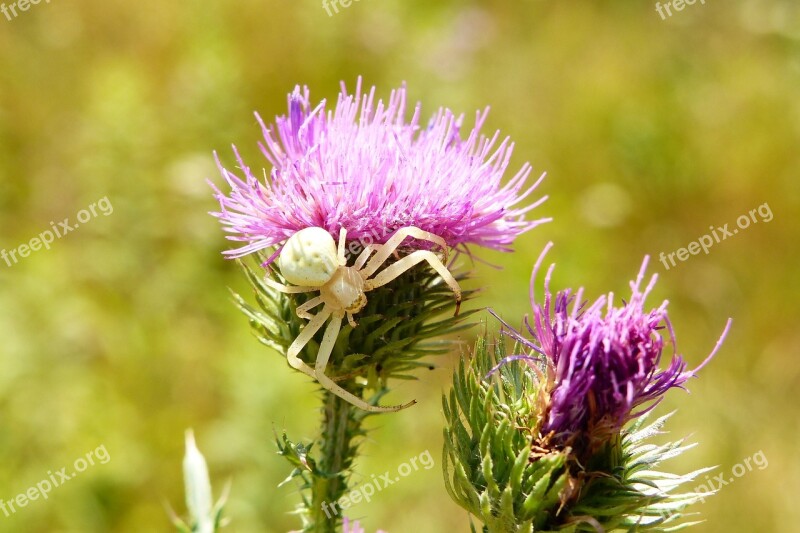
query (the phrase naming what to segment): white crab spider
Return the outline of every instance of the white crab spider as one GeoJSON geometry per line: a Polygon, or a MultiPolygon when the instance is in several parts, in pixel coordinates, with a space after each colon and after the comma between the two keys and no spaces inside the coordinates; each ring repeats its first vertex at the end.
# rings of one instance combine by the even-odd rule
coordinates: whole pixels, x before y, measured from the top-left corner
{"type": "Polygon", "coordinates": [[[289,294],[319,291],[319,295],[299,306],[296,311],[299,317],[310,320],[288,349],[287,358],[290,365],[314,378],[326,389],[362,409],[373,412],[397,411],[414,404],[415,400],[403,405],[382,407],[371,405],[338,385],[324,373],[345,315],[352,327],[357,327],[353,316],[366,306],[367,300],[365,293],[390,282],[420,262],[427,261],[453,291],[458,306],[461,300],[460,286],[439,258],[432,251],[418,250],[400,259],[373,277],[375,273],[407,237],[429,241],[442,247],[447,261],[447,245],[442,238],[415,227],[405,227],[398,230],[382,245],[368,245],[360,254],[352,267],[347,267],[345,252],[346,229],[341,228],[338,247],[329,232],[319,227],[310,227],[299,231],[287,240],[278,257],[278,263],[282,276],[293,285],[288,286],[276,282],[268,277],[266,283],[278,291],[289,294]],[[328,319],[330,319],[318,351],[314,369],[305,364],[297,355],[328,319]],[[315,316],[308,311],[321,304],[325,306],[315,316]]]}

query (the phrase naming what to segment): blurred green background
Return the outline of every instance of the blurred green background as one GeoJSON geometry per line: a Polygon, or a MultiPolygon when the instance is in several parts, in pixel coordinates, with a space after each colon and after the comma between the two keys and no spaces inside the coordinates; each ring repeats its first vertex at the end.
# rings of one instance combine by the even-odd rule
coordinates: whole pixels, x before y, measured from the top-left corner
{"type": "MultiPolygon", "coordinates": [[[[12,249],[106,196],[115,209],[10,267],[0,262],[0,498],[7,500],[97,447],[105,445],[111,460],[94,466],[9,517],[0,514],[0,531],[51,532],[170,531],[163,503],[184,511],[180,466],[184,428],[193,427],[219,490],[228,477],[234,482],[228,510],[232,532],[282,532],[296,527],[294,487],[275,488],[290,470],[274,450],[273,431],[286,428],[294,438],[315,437],[318,419],[316,387],[257,342],[229,300],[228,288],[250,293],[238,268],[219,254],[228,245],[209,211],[216,207],[205,179],[220,180],[212,159],[214,149],[233,167],[229,145],[236,142],[253,168],[265,165],[255,147],[261,133],[251,112],[270,118],[285,111],[286,95],[297,82],[311,86],[313,101],[336,96],[340,79],[352,87],[359,74],[384,97],[404,79],[428,116],[441,104],[467,114],[491,104],[488,130],[498,128],[516,141],[515,169],[527,160],[549,176],[539,191],[552,198],[534,214],[556,218],[518,241],[516,254],[483,254],[505,270],[475,265],[475,283],[487,290],[473,305],[491,305],[515,323],[529,307],[526,286],[533,261],[548,240],[554,240],[555,287],[585,285],[591,298],[611,289],[623,296],[644,255],[673,251],[767,202],[775,219],[759,223],[668,271],[654,259],[650,270],[662,276],[651,304],[669,297],[679,348],[693,367],[708,354],[729,315],[735,324],[720,354],[691,385],[691,395],[675,390],[659,410],[680,409],[671,424],[672,435],[691,434],[702,445],[670,466],[678,472],[718,463],[728,478],[734,465],[762,450],[770,467],[752,470],[696,509],[706,520],[694,532],[800,531],[800,463],[795,456],[800,430],[796,393],[800,385],[798,310],[798,204],[800,200],[800,5],[790,0],[699,2],[662,21],[651,2],[500,2],[361,0],[329,17],[318,0],[210,2],[189,1],[52,0],[0,21],[0,248],[12,249]]],[[[392,469],[429,449],[438,465],[411,475],[350,512],[372,533],[467,531],[468,518],[444,492],[440,467],[442,414],[439,401],[458,353],[414,384],[400,383],[387,403],[419,399],[415,408],[375,419],[357,471],[362,480],[392,469]]],[[[474,338],[464,334],[462,354],[474,338]]]]}

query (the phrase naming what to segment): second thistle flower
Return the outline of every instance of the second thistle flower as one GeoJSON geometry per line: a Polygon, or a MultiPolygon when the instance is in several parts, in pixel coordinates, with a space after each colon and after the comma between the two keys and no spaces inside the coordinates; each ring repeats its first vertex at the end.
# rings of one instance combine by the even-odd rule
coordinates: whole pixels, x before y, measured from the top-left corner
{"type": "Polygon", "coordinates": [[[509,328],[505,333],[530,350],[529,363],[543,367],[550,383],[548,404],[540,430],[542,438],[560,447],[570,446],[582,459],[613,438],[629,421],[650,411],[659,403],[669,389],[682,386],[706,365],[720,346],[722,338],[710,355],[695,370],[687,370],[687,363],[675,350],[675,336],[667,312],[667,300],[656,308],[645,310],[645,301],[658,279],[656,274],[643,286],[647,262],[646,258],[636,279],[630,283],[631,296],[619,306],[615,306],[613,294],[602,296],[590,304],[583,301],[583,288],[575,292],[567,288],[552,296],[549,285],[554,264],[549,268],[545,277],[543,303],[537,302],[534,297],[534,283],[544,257],[551,245],[547,245],[533,271],[531,285],[532,318],[524,321],[530,339],[509,328]],[[661,332],[667,332],[673,346],[673,351],[665,368],[660,368],[666,344],[661,332]]]}
{"type": "Polygon", "coordinates": [[[448,426],[445,431],[445,473],[448,491],[455,501],[482,520],[487,533],[518,533],[535,531],[594,532],[619,529],[631,531],[660,530],[680,519],[684,509],[702,495],[674,490],[709,469],[680,475],[656,471],[657,464],[689,448],[680,441],[657,447],[641,442],[659,432],[666,416],[645,427],[644,420],[670,389],[683,386],[716,354],[728,327],[707,359],[694,370],[688,370],[685,360],[674,351],[675,339],[666,309],[667,301],[648,311],[644,301],[655,285],[656,275],[644,286],[647,260],[632,283],[630,299],[615,305],[613,293],[585,304],[582,289],[550,293],[552,265],[545,276],[543,298],[534,298],[534,283],[550,244],[535,265],[531,285],[532,316],[524,318],[524,333],[505,325],[503,333],[517,343],[517,355],[507,356],[502,340],[493,347],[480,338],[471,361],[461,364],[455,375],[453,388],[443,403],[448,426]],[[673,347],[673,354],[665,356],[665,332],[673,347]]]}

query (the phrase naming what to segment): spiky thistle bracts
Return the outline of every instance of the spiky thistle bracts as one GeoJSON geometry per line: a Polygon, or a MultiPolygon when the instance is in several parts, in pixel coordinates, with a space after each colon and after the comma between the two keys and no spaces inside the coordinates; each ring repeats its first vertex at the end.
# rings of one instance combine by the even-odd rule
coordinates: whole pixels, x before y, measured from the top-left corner
{"type": "Polygon", "coordinates": [[[691,447],[681,441],[655,446],[644,441],[659,433],[667,416],[645,426],[649,413],[671,388],[681,388],[717,352],[731,321],[711,354],[699,367],[688,371],[686,361],[674,351],[664,369],[660,364],[668,338],[674,348],[675,340],[666,310],[667,302],[647,311],[644,301],[655,285],[655,276],[644,287],[646,260],[631,287],[631,297],[617,306],[611,294],[590,304],[582,302],[583,290],[550,293],[551,266],[545,277],[545,293],[541,303],[534,296],[534,284],[549,244],[535,265],[531,286],[532,317],[523,319],[523,333],[504,324],[501,337],[491,344],[488,336],[479,339],[471,360],[461,362],[454,376],[453,388],[443,401],[446,420],[444,461],[446,485],[452,498],[483,522],[483,531],[493,533],[547,531],[668,531],[687,526],[685,509],[703,495],[677,490],[709,468],[682,475],[660,472],[655,467],[691,447]],[[516,341],[512,356],[507,354],[504,339],[516,341]]]}
{"type": "Polygon", "coordinates": [[[334,111],[327,111],[325,100],[312,108],[308,89],[298,87],[288,97],[288,115],[277,117],[274,124],[267,126],[257,114],[265,140],[259,145],[271,169],[262,179],[247,166],[234,148],[241,177],[217,163],[231,191],[227,195],[213,185],[221,211],[214,213],[229,234],[228,239],[243,243],[239,248],[224,253],[235,258],[279,244],[299,230],[314,226],[325,228],[335,237],[343,226],[352,240],[368,238],[379,244],[397,228],[415,226],[444,238],[448,245],[466,252],[470,244],[508,251],[516,236],[550,219],[526,220],[526,213],[543,202],[545,198],[523,205],[544,176],[530,184],[531,165],[525,164],[506,184],[502,184],[514,146],[508,138],[501,140],[498,132],[489,138],[480,133],[489,110],[477,114],[474,126],[462,137],[464,117],[442,108],[422,127],[420,103],[416,105],[410,120],[406,120],[407,95],[405,85],[393,91],[386,103],[376,99],[375,88],[363,93],[360,78],[353,95],[343,85],[334,111]]]}
{"type": "Polygon", "coordinates": [[[446,421],[443,460],[445,484],[451,498],[484,524],[477,530],[486,533],[602,533],[614,531],[673,531],[693,524],[686,508],[708,495],[685,490],[687,484],[711,470],[706,468],[683,474],[663,472],[658,466],[694,446],[681,440],[660,445],[652,445],[648,440],[660,434],[668,415],[651,422],[647,413],[635,419],[581,465],[568,447],[549,446],[539,438],[542,416],[546,408],[547,386],[538,370],[526,365],[502,364],[493,372],[489,371],[509,353],[502,339],[493,341],[486,335],[478,339],[471,358],[460,362],[454,376],[453,385],[443,402],[446,421]]]}

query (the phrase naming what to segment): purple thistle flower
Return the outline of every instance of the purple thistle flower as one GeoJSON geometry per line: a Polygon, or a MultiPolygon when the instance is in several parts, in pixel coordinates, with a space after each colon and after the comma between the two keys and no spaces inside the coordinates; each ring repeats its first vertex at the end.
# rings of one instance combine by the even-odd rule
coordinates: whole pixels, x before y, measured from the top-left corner
{"type": "Polygon", "coordinates": [[[658,278],[654,274],[646,287],[641,290],[648,259],[644,260],[636,280],[630,283],[632,294],[630,300],[615,308],[612,292],[589,305],[582,301],[583,289],[574,294],[568,289],[560,291],[553,298],[549,286],[554,264],[548,269],[544,283],[544,304],[536,303],[534,296],[534,284],[538,270],[552,243],[548,243],[539,258],[532,273],[530,292],[533,315],[531,321],[525,316],[524,325],[534,340],[529,340],[509,327],[504,333],[540,355],[523,356],[532,366],[543,359],[547,366],[550,398],[541,429],[542,437],[552,434],[555,444],[591,448],[618,433],[627,422],[652,410],[672,387],[682,387],[686,381],[697,374],[717,352],[731,324],[730,320],[710,355],[695,370],[687,370],[687,363],[676,351],[675,337],[666,309],[668,302],[664,301],[658,308],[646,311],[643,304],[658,278]],[[673,353],[666,368],[659,368],[665,342],[660,332],[663,328],[669,332],[673,353]]]}
{"type": "Polygon", "coordinates": [[[360,78],[354,95],[348,95],[343,85],[334,111],[326,111],[325,100],[311,109],[308,88],[296,87],[288,99],[289,115],[277,117],[274,125],[267,126],[256,113],[266,141],[258,144],[271,166],[269,179],[258,180],[233,147],[243,178],[224,168],[217,157],[219,169],[232,190],[228,196],[212,185],[222,210],[213,213],[222,223],[231,240],[246,243],[240,247],[223,253],[235,258],[279,244],[299,230],[312,226],[323,227],[336,237],[343,226],[352,240],[366,238],[381,244],[395,229],[413,225],[440,236],[452,247],[467,253],[470,243],[507,252],[516,236],[550,219],[525,220],[525,213],[544,202],[546,196],[525,207],[518,206],[536,187],[544,177],[527,187],[531,167],[527,163],[503,186],[501,182],[514,146],[507,138],[499,142],[499,132],[488,138],[479,134],[489,110],[477,114],[476,124],[463,140],[461,134],[463,116],[456,117],[450,110],[440,109],[425,127],[420,127],[421,106],[417,105],[410,121],[406,122],[406,86],[392,92],[388,102],[375,101],[375,88],[362,94],[360,78]]]}

